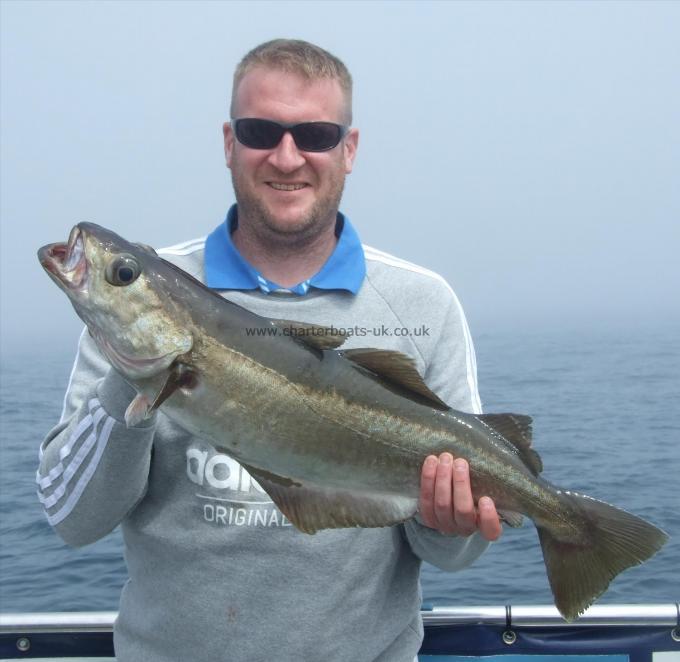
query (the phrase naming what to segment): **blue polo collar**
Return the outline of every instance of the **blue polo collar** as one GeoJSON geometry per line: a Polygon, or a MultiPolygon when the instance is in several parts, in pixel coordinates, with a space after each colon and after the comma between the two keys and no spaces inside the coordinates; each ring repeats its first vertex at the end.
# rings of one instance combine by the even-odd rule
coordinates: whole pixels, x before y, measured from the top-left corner
{"type": "Polygon", "coordinates": [[[338,239],[335,249],[321,269],[315,275],[293,287],[285,288],[263,277],[240,253],[232,241],[231,234],[238,225],[237,205],[233,205],[229,210],[226,219],[206,238],[204,258],[206,284],[213,289],[260,290],[267,293],[274,291],[287,291],[301,295],[306,294],[311,287],[327,290],[346,290],[354,294],[358,292],[366,273],[364,252],[358,235],[347,217],[341,213],[337,214],[335,233],[338,239]]]}

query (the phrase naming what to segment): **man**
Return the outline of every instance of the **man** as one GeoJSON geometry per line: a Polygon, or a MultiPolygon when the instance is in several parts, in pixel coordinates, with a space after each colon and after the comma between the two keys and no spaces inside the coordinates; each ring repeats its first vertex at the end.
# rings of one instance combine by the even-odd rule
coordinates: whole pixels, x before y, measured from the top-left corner
{"type": "MultiPolygon", "coordinates": [[[[88,544],[122,524],[130,578],[123,591],[114,639],[118,661],[302,660],[412,662],[422,640],[418,576],[421,558],[453,571],[472,562],[501,531],[492,499],[482,498],[474,508],[467,465],[447,454],[428,458],[423,467],[419,516],[397,527],[325,530],[311,537],[294,529],[253,479],[234,461],[175,425],[161,413],[129,430],[121,421],[135,391],[104,361],[88,335],[83,333],[61,420],[43,442],[38,491],[50,522],[68,544],[88,544]]],[[[248,53],[235,72],[230,121],[224,125],[224,143],[237,201],[222,224],[204,240],[191,241],[160,253],[231,299],[260,315],[357,329],[345,345],[393,348],[412,355],[430,387],[454,408],[479,412],[473,349],[464,317],[456,297],[440,276],[362,245],[348,219],[338,211],[346,174],[351,172],[358,145],[358,130],[351,128],[351,77],[336,57],[304,41],[274,40],[248,53]]]]}

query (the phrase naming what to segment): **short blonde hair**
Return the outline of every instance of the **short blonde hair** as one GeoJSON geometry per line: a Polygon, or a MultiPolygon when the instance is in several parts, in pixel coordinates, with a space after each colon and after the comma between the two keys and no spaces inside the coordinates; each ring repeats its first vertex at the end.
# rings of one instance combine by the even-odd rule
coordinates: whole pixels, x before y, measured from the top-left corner
{"type": "Polygon", "coordinates": [[[274,39],[257,46],[247,53],[239,63],[234,74],[230,113],[234,118],[237,87],[246,74],[255,67],[262,67],[296,74],[310,81],[325,79],[337,80],[343,92],[345,103],[344,121],[350,126],[352,119],[352,78],[347,68],[341,60],[327,51],[309,42],[290,39],[274,39]]]}

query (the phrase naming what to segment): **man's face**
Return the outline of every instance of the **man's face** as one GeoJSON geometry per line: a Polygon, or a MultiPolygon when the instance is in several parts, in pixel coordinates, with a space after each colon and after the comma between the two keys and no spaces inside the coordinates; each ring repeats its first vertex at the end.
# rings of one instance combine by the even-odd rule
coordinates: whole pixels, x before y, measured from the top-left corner
{"type": "MultiPolygon", "coordinates": [[[[326,152],[306,152],[298,149],[290,133],[286,133],[277,147],[266,150],[248,148],[237,141],[229,123],[224,124],[224,141],[227,166],[232,170],[232,179],[239,208],[239,219],[265,240],[289,243],[312,238],[334,223],[344,184],[345,175],[351,172],[358,141],[358,130],[352,129],[336,147],[326,152]]],[[[326,121],[343,124],[344,98],[339,82],[331,80],[308,81],[295,74],[262,68],[255,68],[246,74],[237,88],[235,118],[261,118],[287,123],[326,121]]]]}

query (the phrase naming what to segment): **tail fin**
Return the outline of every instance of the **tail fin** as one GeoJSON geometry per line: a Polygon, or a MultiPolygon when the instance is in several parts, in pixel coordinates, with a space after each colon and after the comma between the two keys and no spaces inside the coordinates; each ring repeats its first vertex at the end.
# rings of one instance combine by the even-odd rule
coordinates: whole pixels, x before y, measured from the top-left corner
{"type": "Polygon", "coordinates": [[[577,513],[583,517],[583,536],[580,540],[566,541],[556,538],[547,527],[537,527],[549,580],[557,608],[567,621],[571,621],[586,610],[595,599],[606,590],[611,580],[625,569],[642,563],[656,553],[669,538],[666,533],[638,517],[600,501],[580,494],[567,492],[568,497],[577,508],[577,513]]]}

